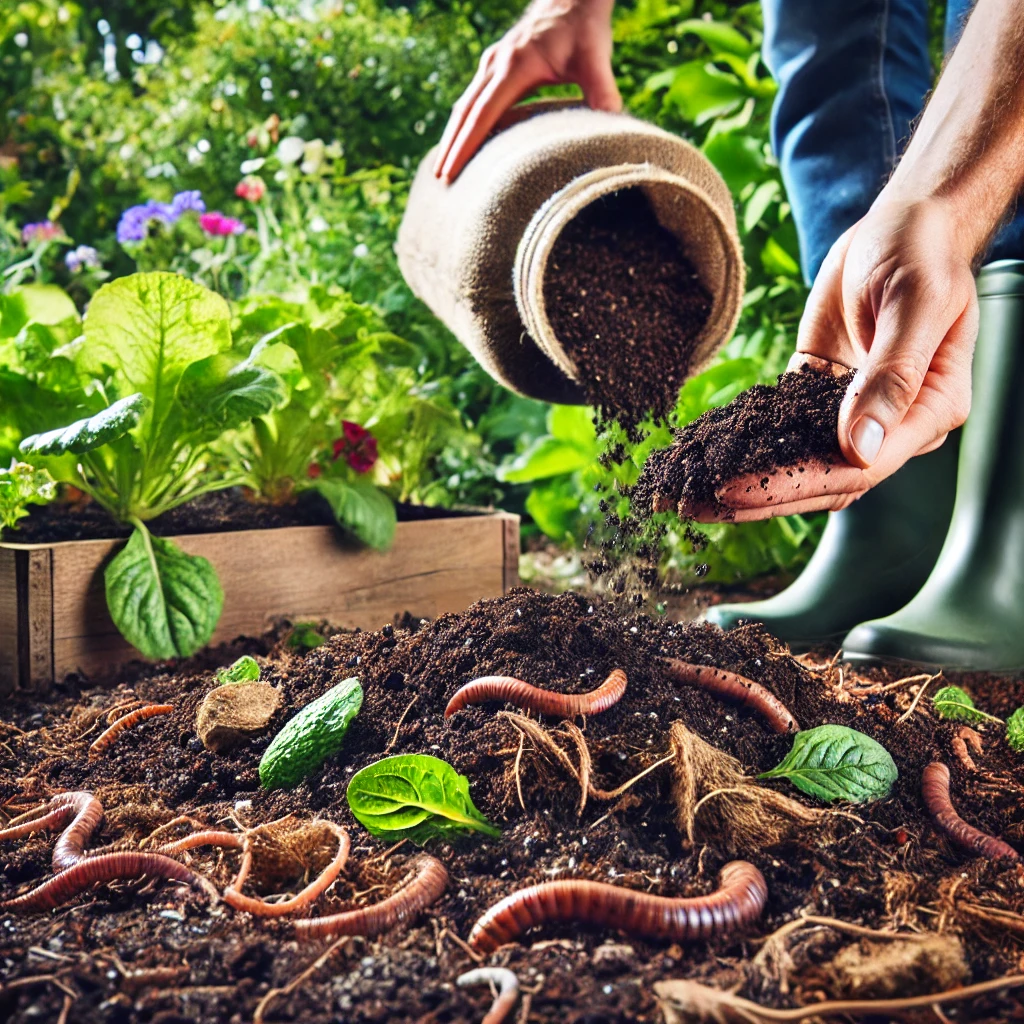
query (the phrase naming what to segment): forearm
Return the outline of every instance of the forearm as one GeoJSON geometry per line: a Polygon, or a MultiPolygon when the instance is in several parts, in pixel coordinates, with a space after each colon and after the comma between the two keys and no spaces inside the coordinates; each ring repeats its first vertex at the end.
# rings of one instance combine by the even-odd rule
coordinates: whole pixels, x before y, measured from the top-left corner
{"type": "Polygon", "coordinates": [[[979,0],[943,73],[905,154],[879,199],[884,203],[894,200],[901,203],[937,200],[947,209],[952,226],[971,260],[980,254],[1024,184],[1024,0],[979,0]]]}

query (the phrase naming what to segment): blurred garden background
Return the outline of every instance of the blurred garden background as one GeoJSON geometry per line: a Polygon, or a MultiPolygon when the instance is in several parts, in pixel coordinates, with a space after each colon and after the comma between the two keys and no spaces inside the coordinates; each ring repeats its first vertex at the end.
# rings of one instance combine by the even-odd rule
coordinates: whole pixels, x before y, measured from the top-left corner
{"type": "MultiPolygon", "coordinates": [[[[56,291],[25,286],[56,285],[81,311],[102,282],[141,270],[175,270],[224,295],[244,336],[301,321],[309,354],[307,379],[331,384],[293,409],[297,448],[268,453],[268,438],[232,439],[235,448],[264,443],[263,458],[249,463],[263,494],[303,487],[342,446],[353,473],[366,473],[390,499],[445,505],[497,505],[523,514],[527,545],[548,539],[569,552],[583,545],[612,471],[629,484],[649,447],[667,441],[667,427],[658,428],[624,466],[603,470],[589,410],[548,406],[510,394],[494,384],[403,284],[392,248],[414,167],[441,134],[451,104],[471,76],[480,53],[519,11],[507,2],[428,0],[403,6],[378,0],[115,0],[9,0],[0,11],[0,372],[6,346],[33,319],[50,328],[34,336],[42,357],[73,340],[58,329],[69,311],[40,309],[56,291]]],[[[740,327],[717,365],[685,385],[676,414],[680,424],[781,371],[792,349],[804,298],[794,226],[769,144],[769,113],[775,87],[760,59],[760,6],[691,0],[624,0],[617,7],[615,67],[627,109],[695,142],[721,171],[734,194],[748,265],[748,291],[740,327]]],[[[708,527],[712,547],[696,556],[688,544],[671,544],[670,566],[681,578],[731,581],[798,567],[811,550],[821,522],[797,517],[740,527],[708,527]]],[[[8,465],[23,429],[0,386],[0,465],[8,465]]]]}

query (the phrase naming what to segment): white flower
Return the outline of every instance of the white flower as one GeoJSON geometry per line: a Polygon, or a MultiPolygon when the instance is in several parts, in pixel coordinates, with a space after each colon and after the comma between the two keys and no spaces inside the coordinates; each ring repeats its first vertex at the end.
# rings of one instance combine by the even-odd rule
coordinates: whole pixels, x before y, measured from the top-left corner
{"type": "Polygon", "coordinates": [[[265,165],[265,158],[256,158],[248,160],[242,162],[240,166],[240,170],[243,175],[247,175],[256,173],[265,165]]]}
{"type": "Polygon", "coordinates": [[[15,44],[20,48],[26,48],[29,43],[29,38],[26,32],[20,32],[15,34],[14,39],[15,44]]]}
{"type": "Polygon", "coordinates": [[[296,136],[287,136],[280,141],[277,150],[277,156],[281,163],[287,165],[294,164],[299,161],[302,157],[306,147],[304,140],[296,136]]]}
{"type": "Polygon", "coordinates": [[[320,168],[323,161],[326,147],[322,139],[317,138],[311,141],[305,145],[304,154],[304,158],[300,168],[303,174],[311,175],[316,173],[320,168]]]}
{"type": "Polygon", "coordinates": [[[365,259],[369,254],[369,247],[364,243],[358,243],[353,250],[353,256],[358,259],[365,259]]]}
{"type": "Polygon", "coordinates": [[[330,225],[324,217],[318,215],[311,220],[309,224],[309,230],[314,233],[321,233],[329,230],[330,225]]]}

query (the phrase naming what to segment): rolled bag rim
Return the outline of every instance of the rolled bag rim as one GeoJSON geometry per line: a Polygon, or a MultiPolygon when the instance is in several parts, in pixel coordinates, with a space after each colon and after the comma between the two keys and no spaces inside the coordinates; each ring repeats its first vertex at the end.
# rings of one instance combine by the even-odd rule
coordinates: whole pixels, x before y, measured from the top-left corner
{"type": "MultiPolygon", "coordinates": [[[[577,101],[541,100],[520,104],[512,109],[451,186],[440,186],[430,170],[437,148],[433,147],[417,169],[410,200],[400,225],[395,248],[400,268],[414,294],[428,305],[492,378],[516,393],[555,403],[586,404],[583,390],[567,370],[571,364],[561,347],[544,333],[544,343],[527,333],[516,277],[521,255],[525,259],[527,227],[553,206],[554,197],[580,179],[626,166],[637,176],[642,168],[677,187],[682,181],[686,197],[699,204],[706,221],[712,222],[726,272],[716,293],[713,311],[694,351],[688,377],[700,372],[729,340],[741,313],[746,268],[737,228],[734,200],[725,180],[706,156],[692,143],[652,123],[625,113],[594,111],[577,101]],[[473,174],[475,164],[478,177],[469,194],[469,208],[486,223],[502,212],[499,201],[479,184],[482,174],[494,175],[513,152],[518,161],[525,146],[532,161],[525,180],[538,177],[538,160],[553,161],[558,171],[550,193],[522,220],[514,212],[512,244],[504,259],[510,275],[504,281],[483,285],[450,257],[432,236],[425,242],[422,225],[412,226],[416,204],[434,203],[439,214],[465,206],[465,197],[445,195],[473,174]],[[474,312],[483,305],[505,307],[503,331],[507,339],[514,315],[519,353],[532,348],[543,359],[527,372],[520,360],[504,365],[500,352],[487,341],[490,331],[474,312]],[[654,159],[593,166],[593,152],[618,147],[626,140],[654,159]],[[574,127],[581,147],[567,150],[557,118],[584,114],[589,122],[586,132],[574,127]],[[551,120],[538,140],[516,135],[531,122],[551,120]],[[661,165],[670,162],[673,151],[681,153],[678,166],[700,180],[700,185],[661,165]],[[505,150],[497,165],[485,159],[492,143],[505,150]]],[[[631,187],[644,185],[639,176],[629,182],[631,187]]],[[[443,232],[449,225],[434,217],[443,232]]],[[[450,245],[452,238],[447,232],[443,243],[450,245]]],[[[488,233],[486,246],[495,244],[488,233]]]]}
{"type": "Polygon", "coordinates": [[[745,261],[735,226],[724,222],[717,205],[707,192],[682,176],[650,162],[610,165],[579,175],[547,199],[537,211],[520,240],[513,272],[513,287],[517,308],[527,332],[544,354],[574,382],[579,383],[578,370],[554,333],[547,315],[544,289],[546,265],[561,231],[588,205],[603,196],[622,189],[660,183],[670,185],[697,201],[716,228],[725,258],[726,279],[722,288],[712,296],[713,304],[706,323],[694,344],[688,377],[701,373],[730,338],[741,315],[745,269],[745,261]]]}

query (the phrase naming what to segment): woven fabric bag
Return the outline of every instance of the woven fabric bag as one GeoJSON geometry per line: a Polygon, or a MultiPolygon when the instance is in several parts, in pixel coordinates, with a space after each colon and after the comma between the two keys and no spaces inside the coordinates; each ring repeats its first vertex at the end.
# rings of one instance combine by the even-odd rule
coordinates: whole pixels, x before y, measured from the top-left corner
{"type": "Polygon", "coordinates": [[[553,332],[544,301],[545,274],[552,248],[560,232],[586,205],[605,194],[628,188],[642,188],[660,224],[675,235],[712,299],[711,312],[690,359],[689,373],[699,372],[730,337],[740,313],[745,269],[731,196],[720,174],[696,148],[666,131],[627,115],[595,111],[562,101],[539,101],[516,107],[449,187],[433,177],[434,150],[426,156],[415,177],[396,245],[399,264],[408,284],[497,381],[522,394],[552,402],[584,403],[575,367],[553,332]]]}

